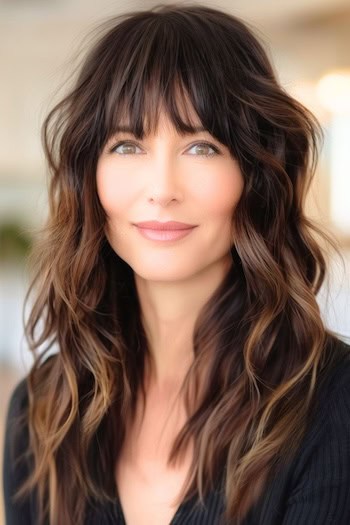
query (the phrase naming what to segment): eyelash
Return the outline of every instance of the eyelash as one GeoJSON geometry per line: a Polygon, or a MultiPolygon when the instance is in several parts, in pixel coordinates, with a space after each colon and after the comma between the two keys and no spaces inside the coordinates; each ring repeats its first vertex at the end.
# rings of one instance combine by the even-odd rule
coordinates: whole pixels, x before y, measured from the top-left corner
{"type": "MultiPolygon", "coordinates": [[[[189,149],[191,149],[196,146],[200,146],[203,145],[208,146],[213,149],[213,153],[209,153],[204,155],[197,155],[200,157],[212,157],[220,153],[219,149],[214,145],[208,142],[203,141],[205,142],[199,142],[191,145],[189,149]]],[[[115,145],[111,148],[110,152],[113,153],[119,146],[127,144],[128,145],[133,145],[139,147],[138,144],[135,143],[131,141],[120,141],[115,145]]],[[[133,155],[133,153],[125,153],[127,154],[116,153],[121,156],[126,156],[133,155]]]]}

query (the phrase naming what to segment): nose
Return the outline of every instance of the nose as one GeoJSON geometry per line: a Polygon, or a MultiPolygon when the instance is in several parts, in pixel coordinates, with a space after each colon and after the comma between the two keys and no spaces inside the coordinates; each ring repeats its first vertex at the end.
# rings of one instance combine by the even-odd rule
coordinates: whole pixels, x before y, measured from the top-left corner
{"type": "Polygon", "coordinates": [[[147,192],[147,201],[155,202],[165,207],[170,202],[174,200],[180,201],[182,199],[183,191],[181,187],[179,168],[175,162],[177,161],[166,154],[161,154],[154,158],[150,168],[150,183],[147,192]]]}

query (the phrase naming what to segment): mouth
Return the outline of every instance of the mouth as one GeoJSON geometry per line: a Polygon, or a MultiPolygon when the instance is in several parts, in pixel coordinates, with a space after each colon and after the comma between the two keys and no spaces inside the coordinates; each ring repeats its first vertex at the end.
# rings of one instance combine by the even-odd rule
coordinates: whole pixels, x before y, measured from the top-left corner
{"type": "Polygon", "coordinates": [[[182,229],[172,229],[166,228],[161,229],[147,228],[136,225],[137,228],[141,235],[149,240],[165,242],[170,241],[179,240],[187,236],[194,230],[196,226],[187,227],[182,229]]]}

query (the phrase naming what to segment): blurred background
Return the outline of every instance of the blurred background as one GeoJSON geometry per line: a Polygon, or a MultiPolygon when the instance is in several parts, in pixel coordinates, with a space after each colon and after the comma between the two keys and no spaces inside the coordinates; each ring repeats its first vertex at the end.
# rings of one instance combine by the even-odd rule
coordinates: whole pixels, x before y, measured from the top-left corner
{"type": "MultiPolygon", "coordinates": [[[[159,3],[154,1],[82,0],[0,0],[0,297],[0,451],[3,445],[3,426],[9,396],[16,382],[27,373],[32,362],[23,334],[22,313],[24,297],[28,284],[27,256],[35,232],[43,223],[47,211],[46,194],[47,174],[40,141],[40,125],[53,103],[64,93],[65,82],[75,63],[73,59],[84,47],[83,40],[99,23],[110,16],[134,9],[147,9],[159,3]]],[[[285,89],[312,110],[321,122],[326,137],[317,171],[307,202],[307,214],[335,237],[341,249],[342,258],[331,256],[329,277],[318,298],[325,323],[345,340],[350,341],[350,186],[349,161],[350,137],[350,0],[283,0],[226,0],[195,2],[223,9],[243,18],[253,26],[257,35],[264,43],[274,63],[278,77],[285,89]]],[[[0,524],[4,523],[0,492],[0,524]]]]}

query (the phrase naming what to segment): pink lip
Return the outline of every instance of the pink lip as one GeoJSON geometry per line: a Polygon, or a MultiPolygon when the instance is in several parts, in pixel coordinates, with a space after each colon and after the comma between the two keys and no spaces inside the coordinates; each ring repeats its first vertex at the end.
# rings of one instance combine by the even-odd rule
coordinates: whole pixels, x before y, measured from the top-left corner
{"type": "Polygon", "coordinates": [[[194,227],[192,227],[180,230],[174,230],[166,229],[160,230],[155,229],[141,228],[138,226],[136,227],[142,236],[150,240],[159,241],[171,241],[180,239],[190,234],[194,227]]]}
{"type": "Polygon", "coordinates": [[[177,231],[182,230],[186,230],[195,227],[195,225],[174,221],[161,222],[159,221],[143,221],[145,222],[140,222],[135,225],[140,228],[145,228],[148,230],[160,230],[164,231],[165,230],[170,231],[175,230],[177,231]]]}

